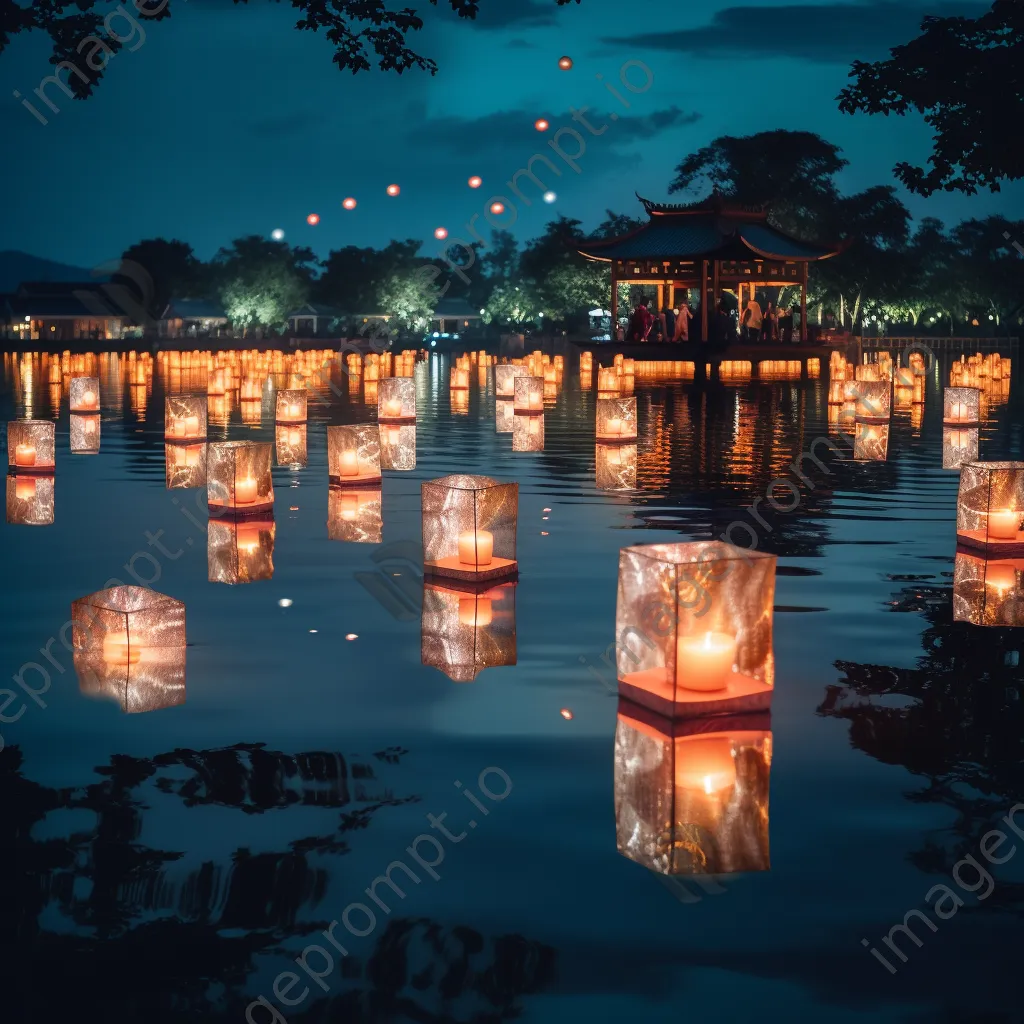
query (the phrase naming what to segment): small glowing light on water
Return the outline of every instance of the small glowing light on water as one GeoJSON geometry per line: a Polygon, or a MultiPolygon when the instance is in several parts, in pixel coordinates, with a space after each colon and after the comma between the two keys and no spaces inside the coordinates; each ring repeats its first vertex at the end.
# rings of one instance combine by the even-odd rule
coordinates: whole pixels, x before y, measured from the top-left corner
{"type": "Polygon", "coordinates": [[[552,509],[548,507],[542,508],[542,512],[547,513],[551,513],[552,509]]]}
{"type": "Polygon", "coordinates": [[[503,203],[499,202],[493,202],[490,207],[490,211],[492,214],[499,215],[505,212],[505,207],[503,203]]]}
{"type": "Polygon", "coordinates": [[[553,191],[548,191],[544,193],[543,198],[544,201],[549,204],[553,204],[557,199],[557,194],[553,191]]]}
{"type": "Polygon", "coordinates": [[[439,227],[435,229],[434,234],[435,238],[442,240],[446,239],[448,235],[447,229],[443,227],[439,227]]]}
{"type": "Polygon", "coordinates": [[[342,204],[344,209],[348,210],[352,210],[356,208],[357,203],[355,199],[351,197],[348,197],[344,199],[342,204]]]}
{"type": "Polygon", "coordinates": [[[390,196],[396,196],[400,194],[400,186],[396,184],[392,184],[387,187],[387,194],[390,196]]]}
{"type": "Polygon", "coordinates": [[[559,710],[562,718],[568,721],[572,720],[574,716],[572,711],[567,708],[563,708],[559,710]]]}
{"type": "Polygon", "coordinates": [[[549,536],[549,533],[546,531],[541,531],[540,535],[543,536],[549,536]]]}
{"type": "Polygon", "coordinates": [[[283,608],[287,608],[293,606],[293,600],[289,598],[283,598],[278,601],[279,606],[283,608]]]}
{"type": "Polygon", "coordinates": [[[358,638],[358,634],[353,633],[348,633],[344,638],[348,641],[353,641],[358,638]]]}
{"type": "Polygon", "coordinates": [[[272,231],[272,237],[274,240],[279,241],[283,239],[285,235],[284,229],[277,228],[272,231]]]}
{"type": "Polygon", "coordinates": [[[535,121],[535,129],[540,132],[546,132],[550,126],[548,120],[541,118],[535,121]]]}
{"type": "Polygon", "coordinates": [[[482,177],[475,175],[469,178],[468,181],[469,187],[475,189],[481,187],[482,183],[482,177]]]}
{"type": "Polygon", "coordinates": [[[310,226],[315,226],[319,223],[320,219],[319,215],[314,213],[310,213],[306,218],[307,222],[310,226]]]}

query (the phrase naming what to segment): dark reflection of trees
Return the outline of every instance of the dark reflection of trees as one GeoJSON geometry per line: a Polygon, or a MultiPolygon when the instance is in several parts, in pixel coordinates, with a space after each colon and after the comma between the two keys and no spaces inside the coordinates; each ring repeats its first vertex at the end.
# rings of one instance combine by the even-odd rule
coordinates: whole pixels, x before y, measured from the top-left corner
{"type": "MultiPolygon", "coordinates": [[[[922,637],[924,652],[913,669],[841,661],[835,663],[844,675],[838,685],[829,686],[818,713],[849,721],[851,745],[886,764],[900,765],[926,782],[907,797],[914,802],[943,804],[956,812],[957,818],[951,829],[951,842],[945,845],[932,837],[910,859],[924,871],[948,873],[957,859],[968,853],[977,855],[981,836],[1001,819],[1016,802],[1024,799],[1024,707],[1019,688],[1024,679],[1020,658],[1024,635],[1012,629],[984,628],[952,621],[952,588],[907,587],[890,602],[894,611],[920,611],[930,623],[922,637]]],[[[1024,899],[1024,887],[1001,881],[989,902],[1017,903],[1024,899]]]]}
{"type": "MultiPolygon", "coordinates": [[[[332,751],[289,755],[254,743],[227,748],[173,751],[150,759],[119,755],[95,771],[100,781],[76,788],[47,788],[23,777],[21,752],[14,746],[0,751],[0,840],[10,884],[0,906],[0,931],[10,943],[5,959],[5,1021],[58,1020],[86,1015],[90,1019],[169,1022],[188,1012],[207,1020],[242,1020],[258,955],[296,956],[296,939],[327,927],[342,906],[305,921],[300,911],[320,905],[326,892],[332,857],[349,852],[352,835],[369,827],[379,809],[418,800],[416,795],[397,796],[378,776],[378,765],[398,766],[406,750],[389,747],[368,760],[352,760],[332,751]],[[154,849],[141,840],[146,812],[164,798],[187,806],[217,805],[221,829],[230,810],[253,814],[276,813],[293,806],[317,807],[331,813],[322,834],[287,842],[284,850],[258,853],[238,847],[226,865],[208,860],[179,883],[168,877],[168,865],[186,856],[183,851],[154,849]],[[33,838],[62,832],[61,812],[77,812],[69,830],[55,838],[33,838]]],[[[411,1020],[444,1022],[501,1020],[518,1014],[518,998],[548,984],[555,952],[516,935],[489,939],[468,928],[446,928],[427,920],[394,919],[384,923],[365,963],[351,954],[332,978],[331,1006],[356,1023],[404,1014],[411,1020]]],[[[328,1007],[310,998],[304,1014],[288,1012],[287,1019],[318,1020],[328,1007]]]]}

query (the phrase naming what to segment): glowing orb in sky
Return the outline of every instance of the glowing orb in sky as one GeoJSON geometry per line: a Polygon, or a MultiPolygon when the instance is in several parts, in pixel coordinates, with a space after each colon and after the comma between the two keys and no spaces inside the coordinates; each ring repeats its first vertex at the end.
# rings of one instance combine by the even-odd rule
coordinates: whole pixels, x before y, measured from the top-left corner
{"type": "Polygon", "coordinates": [[[435,229],[434,234],[435,238],[442,240],[446,239],[448,235],[447,229],[443,227],[439,227],[435,229]]]}
{"type": "Polygon", "coordinates": [[[505,207],[503,203],[499,202],[493,202],[490,207],[490,211],[492,214],[499,215],[505,212],[505,207]]]}
{"type": "Polygon", "coordinates": [[[482,177],[474,175],[469,178],[468,181],[469,187],[476,189],[482,186],[482,177]]]}
{"type": "Polygon", "coordinates": [[[387,194],[390,196],[395,196],[399,195],[400,191],[400,186],[396,184],[392,184],[387,187],[387,194]]]}
{"type": "Polygon", "coordinates": [[[548,130],[550,126],[548,121],[543,118],[539,118],[535,123],[535,129],[540,132],[544,132],[548,130]]]}
{"type": "Polygon", "coordinates": [[[546,203],[550,204],[554,203],[557,199],[557,194],[553,191],[548,191],[543,194],[543,199],[546,203]]]}
{"type": "Polygon", "coordinates": [[[567,56],[564,56],[559,59],[558,64],[559,68],[563,70],[570,70],[573,66],[573,62],[571,58],[567,56]]]}
{"type": "Polygon", "coordinates": [[[284,229],[277,228],[272,231],[272,239],[279,241],[283,239],[285,235],[284,229]]]}
{"type": "Polygon", "coordinates": [[[563,708],[559,710],[561,715],[565,720],[572,720],[574,716],[572,711],[567,708],[563,708]]]}
{"type": "Polygon", "coordinates": [[[320,219],[319,215],[314,213],[310,213],[306,218],[307,222],[310,226],[315,226],[319,223],[320,219]]]}
{"type": "Polygon", "coordinates": [[[346,210],[352,210],[356,207],[357,203],[355,199],[351,197],[347,197],[349,198],[344,199],[342,205],[346,210]]]}

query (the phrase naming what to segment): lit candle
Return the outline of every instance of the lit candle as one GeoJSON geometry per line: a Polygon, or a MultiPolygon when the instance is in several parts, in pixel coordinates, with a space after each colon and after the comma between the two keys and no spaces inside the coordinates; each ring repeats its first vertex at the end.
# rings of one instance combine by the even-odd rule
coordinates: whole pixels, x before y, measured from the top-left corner
{"type": "Polygon", "coordinates": [[[85,434],[92,435],[96,434],[96,423],[95,419],[90,417],[85,420],[84,429],[85,434]]]}
{"type": "Polygon", "coordinates": [[[1014,589],[1016,585],[1016,573],[1012,564],[1003,564],[995,563],[987,566],[985,578],[986,585],[998,590],[1003,595],[1005,591],[1014,589]]]}
{"type": "Polygon", "coordinates": [[[402,404],[400,399],[387,399],[384,404],[385,415],[392,418],[397,418],[401,416],[402,410],[402,404]]]}
{"type": "Polygon", "coordinates": [[[236,542],[239,553],[243,553],[249,555],[255,554],[259,549],[260,545],[260,534],[259,527],[252,524],[241,524],[237,527],[236,534],[236,542]]]}
{"type": "Polygon", "coordinates": [[[459,537],[458,546],[460,563],[475,566],[489,565],[492,561],[493,553],[493,535],[489,531],[483,530],[474,531],[470,530],[462,533],[459,537]]]}
{"type": "Polygon", "coordinates": [[[622,429],[622,420],[617,417],[613,417],[607,420],[607,433],[616,436],[621,435],[622,429]]]}
{"type": "Polygon", "coordinates": [[[611,447],[607,452],[607,461],[608,465],[613,465],[618,466],[622,464],[619,447],[611,447]]]}
{"type": "Polygon", "coordinates": [[[728,683],[735,660],[737,644],[736,637],[723,633],[707,632],[702,635],[680,635],[677,642],[677,653],[676,676],[679,685],[687,689],[699,691],[711,691],[724,689],[728,683]]]}
{"type": "Polygon", "coordinates": [[[16,445],[15,454],[15,465],[25,467],[33,467],[36,463],[36,449],[34,445],[26,443],[16,445]]]}
{"type": "Polygon", "coordinates": [[[493,616],[491,599],[484,597],[471,597],[459,597],[459,620],[461,624],[475,628],[485,627],[491,624],[493,616]]]}
{"type": "Polygon", "coordinates": [[[188,416],[182,425],[184,436],[195,437],[199,434],[199,416],[188,416]]]}
{"type": "Polygon", "coordinates": [[[128,632],[108,634],[104,637],[103,648],[103,660],[111,664],[118,665],[132,665],[139,662],[141,655],[141,649],[130,644],[128,632]]]}
{"type": "Polygon", "coordinates": [[[390,426],[385,428],[384,437],[384,444],[391,446],[395,446],[401,444],[401,429],[398,427],[390,426]]]}
{"type": "Polygon", "coordinates": [[[544,407],[542,406],[543,396],[539,391],[531,390],[529,394],[529,403],[528,408],[531,410],[540,410],[544,407]]]}
{"type": "Polygon", "coordinates": [[[300,418],[301,412],[299,404],[291,404],[288,411],[291,418],[296,419],[300,418]]]}
{"type": "Polygon", "coordinates": [[[340,467],[342,477],[353,477],[358,476],[359,470],[356,453],[353,449],[341,452],[340,467]]]}
{"type": "Polygon", "coordinates": [[[235,489],[235,505],[252,504],[255,502],[257,495],[257,483],[255,479],[250,476],[240,480],[236,480],[235,489]]]}
{"type": "Polygon", "coordinates": [[[708,795],[734,785],[736,780],[736,767],[730,739],[726,735],[688,738],[676,742],[676,785],[680,788],[692,791],[696,790],[708,795]]]}
{"type": "Polygon", "coordinates": [[[302,435],[300,430],[296,429],[290,429],[287,434],[287,441],[288,445],[293,447],[301,445],[302,435]]]}
{"type": "Polygon", "coordinates": [[[343,493],[341,496],[341,518],[345,521],[355,521],[359,508],[359,502],[358,495],[353,493],[343,493]]]}
{"type": "Polygon", "coordinates": [[[176,418],[171,422],[170,429],[170,436],[179,437],[185,436],[185,423],[181,418],[176,418]]]}
{"type": "Polygon", "coordinates": [[[989,513],[988,520],[988,532],[990,537],[1000,540],[1016,540],[1021,522],[1021,512],[1007,509],[989,513]]]}
{"type": "Polygon", "coordinates": [[[34,500],[36,496],[36,481],[34,477],[30,476],[21,477],[15,476],[15,482],[16,498],[20,500],[34,500]]]}
{"type": "Polygon", "coordinates": [[[969,431],[959,430],[953,430],[948,434],[950,448],[960,449],[969,447],[971,435],[969,431]]]}
{"type": "Polygon", "coordinates": [[[95,393],[91,390],[83,392],[81,399],[81,408],[92,409],[96,407],[97,402],[95,393]]]}
{"type": "Polygon", "coordinates": [[[962,403],[953,403],[951,410],[951,419],[959,423],[968,419],[968,407],[962,403]]]}

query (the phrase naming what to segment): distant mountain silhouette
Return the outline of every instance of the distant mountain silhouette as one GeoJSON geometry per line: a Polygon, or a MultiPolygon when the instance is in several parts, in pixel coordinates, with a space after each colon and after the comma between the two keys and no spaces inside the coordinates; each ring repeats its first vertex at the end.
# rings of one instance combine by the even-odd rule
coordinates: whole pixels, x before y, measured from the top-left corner
{"type": "Polygon", "coordinates": [[[21,282],[87,282],[104,278],[93,278],[91,270],[72,266],[41,258],[16,250],[0,251],[0,293],[10,293],[16,291],[21,282]]]}

